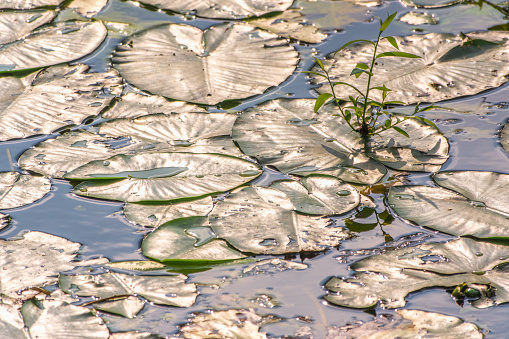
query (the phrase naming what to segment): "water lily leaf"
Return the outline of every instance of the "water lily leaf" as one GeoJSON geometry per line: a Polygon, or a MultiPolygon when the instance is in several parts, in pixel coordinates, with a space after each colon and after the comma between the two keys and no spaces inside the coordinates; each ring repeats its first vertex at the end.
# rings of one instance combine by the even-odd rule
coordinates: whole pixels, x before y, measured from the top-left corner
{"type": "Polygon", "coordinates": [[[157,335],[152,334],[148,332],[141,332],[131,331],[129,332],[120,332],[112,333],[109,338],[110,339],[159,339],[163,337],[161,337],[157,335]]]}
{"type": "Polygon", "coordinates": [[[326,176],[309,176],[303,178],[300,183],[296,181],[289,180],[277,181],[270,185],[271,187],[283,192],[289,197],[293,204],[296,211],[312,215],[334,215],[346,213],[359,205],[360,201],[360,193],[352,186],[343,182],[336,177],[326,176]]]}
{"type": "Polygon", "coordinates": [[[417,25],[430,24],[434,25],[439,23],[437,19],[434,15],[426,13],[415,12],[411,11],[413,12],[408,12],[404,14],[404,15],[400,17],[399,21],[404,22],[411,25],[417,25]]]}
{"type": "Polygon", "coordinates": [[[169,101],[163,97],[152,95],[151,96],[132,93],[128,93],[123,95],[120,100],[113,108],[102,114],[103,118],[111,119],[126,118],[131,118],[131,119],[150,114],[163,113],[167,114],[174,113],[202,112],[206,112],[204,109],[198,106],[179,101],[169,101]]]}
{"type": "Polygon", "coordinates": [[[0,209],[7,209],[14,208],[30,204],[44,197],[51,190],[51,183],[49,179],[42,177],[38,177],[26,174],[21,174],[17,172],[0,172],[0,209]]]}
{"type": "Polygon", "coordinates": [[[127,203],[124,207],[124,215],[131,221],[139,225],[147,227],[158,227],[167,222],[175,219],[196,216],[205,216],[212,210],[213,202],[211,197],[207,197],[202,199],[176,204],[151,204],[127,203]]]}
{"type": "Polygon", "coordinates": [[[0,332],[5,338],[9,338],[30,339],[30,337],[24,329],[24,324],[23,319],[19,311],[14,307],[8,304],[0,303],[0,332]]]}
{"type": "MultiPolygon", "coordinates": [[[[58,129],[71,124],[79,124],[86,118],[97,115],[111,100],[113,96],[104,93],[117,94],[121,91],[121,80],[114,70],[103,73],[87,73],[88,66],[81,64],[73,66],[58,66],[49,68],[38,75],[33,82],[22,91],[8,100],[0,113],[0,141],[18,138],[23,138],[38,134],[48,134],[58,129]]],[[[19,84],[13,84],[19,88],[19,84]]]]}
{"type": "Polygon", "coordinates": [[[16,41],[17,43],[6,45],[0,51],[0,65],[4,66],[6,71],[38,68],[67,62],[75,60],[89,54],[93,51],[102,43],[106,36],[107,30],[101,22],[96,21],[94,22],[64,22],[42,28],[16,41]]]}
{"type": "Polygon", "coordinates": [[[401,126],[411,137],[407,138],[390,129],[373,138],[367,146],[358,133],[354,132],[339,115],[339,111],[330,105],[325,105],[318,113],[314,113],[314,100],[306,99],[279,99],[262,104],[241,114],[234,125],[233,137],[244,153],[255,157],[264,165],[270,165],[285,173],[304,175],[315,173],[333,175],[349,182],[375,184],[387,171],[384,165],[402,170],[427,171],[437,171],[447,159],[448,145],[447,140],[435,130],[419,121],[404,121],[401,126]]]}
{"type": "Polygon", "coordinates": [[[376,2],[378,6],[380,1],[375,0],[373,1],[354,0],[338,1],[321,1],[297,0],[294,7],[301,8],[301,12],[308,23],[310,22],[324,30],[341,29],[355,22],[363,21],[369,18],[366,14],[366,8],[361,5],[371,2],[376,2]]]}
{"type": "Polygon", "coordinates": [[[223,240],[215,239],[208,225],[207,217],[189,217],[168,222],[151,233],[143,240],[141,248],[144,255],[149,258],[166,263],[170,263],[176,261],[184,261],[191,263],[218,262],[245,258],[246,256],[232,248],[223,240]]]}
{"type": "Polygon", "coordinates": [[[108,263],[107,266],[110,267],[120,269],[138,271],[147,271],[163,269],[167,267],[167,266],[158,262],[149,260],[143,261],[132,261],[114,262],[108,263]]]}
{"type": "Polygon", "coordinates": [[[81,338],[109,338],[109,330],[103,322],[101,318],[93,315],[91,311],[84,307],[72,305],[62,301],[52,300],[46,300],[42,301],[33,299],[24,303],[20,310],[29,333],[32,338],[48,339],[81,338]]]}
{"type": "Polygon", "coordinates": [[[49,285],[56,283],[58,273],[69,270],[77,266],[85,266],[91,264],[108,262],[105,258],[93,261],[77,262],[72,261],[76,256],[77,252],[80,247],[79,243],[71,242],[63,238],[40,232],[28,232],[21,238],[17,240],[0,240],[0,267],[2,267],[2,274],[0,277],[0,294],[16,298],[20,296],[15,292],[31,287],[49,285]]]}
{"type": "Polygon", "coordinates": [[[263,272],[272,271],[283,271],[291,269],[299,270],[303,270],[308,268],[308,264],[294,262],[277,258],[272,258],[274,259],[270,259],[258,261],[244,268],[242,272],[244,274],[259,274],[263,272]]]}
{"type": "Polygon", "coordinates": [[[187,277],[183,275],[149,276],[135,276],[124,274],[111,272],[98,275],[60,275],[59,280],[59,285],[61,289],[68,293],[73,293],[80,296],[95,296],[101,299],[106,298],[123,295],[137,295],[157,304],[184,307],[189,307],[193,305],[197,296],[196,288],[195,284],[185,284],[187,277]]]}
{"type": "Polygon", "coordinates": [[[336,227],[329,227],[329,220],[317,217],[312,217],[295,213],[296,208],[288,195],[274,188],[262,187],[246,187],[229,195],[223,200],[218,202],[209,216],[210,224],[217,236],[228,241],[233,246],[241,251],[251,253],[278,254],[307,251],[322,251],[331,246],[338,246],[342,240],[348,237],[344,229],[336,227]]]}
{"type": "Polygon", "coordinates": [[[298,9],[291,9],[285,11],[278,15],[267,18],[264,17],[248,20],[249,24],[274,33],[280,36],[290,38],[309,43],[318,43],[324,40],[328,36],[325,34],[320,32],[320,28],[316,25],[306,22],[305,18],[298,9]]]}
{"type": "Polygon", "coordinates": [[[173,24],[160,26],[135,34],[118,47],[113,58],[114,66],[126,80],[143,90],[174,99],[207,104],[216,104],[225,100],[243,98],[263,93],[269,87],[276,86],[286,79],[293,72],[298,61],[297,52],[284,40],[280,39],[274,34],[259,30],[249,25],[225,23],[211,27],[205,31],[190,26],[173,24]],[[272,74],[268,78],[265,74],[272,74]],[[159,68],[152,66],[157,64],[159,68]]]}
{"type": "Polygon", "coordinates": [[[73,9],[81,15],[90,18],[94,16],[101,11],[103,7],[107,4],[108,0],[73,0],[67,8],[73,9]]]}
{"type": "Polygon", "coordinates": [[[21,12],[4,12],[0,13],[0,44],[4,44],[15,41],[24,37],[30,33],[31,31],[40,26],[51,21],[56,16],[56,12],[52,11],[25,11],[21,12]]]}
{"type": "Polygon", "coordinates": [[[10,218],[9,215],[1,213],[0,214],[0,230],[1,230],[6,227],[9,223],[10,222],[10,218]]]}
{"type": "Polygon", "coordinates": [[[139,117],[135,119],[118,119],[100,124],[98,133],[113,137],[129,137],[133,143],[138,143],[140,148],[162,151],[198,153],[215,153],[226,154],[240,157],[243,155],[233,143],[230,136],[237,115],[225,113],[173,113],[169,114],[155,114],[139,117]]]}
{"type": "Polygon", "coordinates": [[[471,323],[465,322],[459,318],[438,313],[403,309],[396,311],[396,314],[384,314],[378,315],[373,321],[352,325],[337,328],[333,327],[328,327],[327,339],[352,338],[391,338],[410,339],[420,337],[441,338],[439,337],[456,338],[482,339],[483,335],[475,324],[471,323]]]}
{"type": "Polygon", "coordinates": [[[188,0],[174,0],[170,2],[163,0],[142,0],[143,3],[154,6],[158,8],[184,13],[192,12],[194,14],[201,17],[229,19],[238,19],[253,16],[258,16],[275,11],[283,11],[289,8],[292,4],[294,0],[281,0],[276,2],[269,0],[224,0],[219,4],[212,0],[204,0],[200,1],[188,0]]]}
{"type": "MultiPolygon", "coordinates": [[[[449,34],[432,33],[425,35],[416,35],[404,37],[395,37],[401,52],[411,53],[423,57],[418,59],[402,58],[388,58],[378,59],[374,71],[376,75],[371,82],[370,86],[380,86],[384,84],[392,90],[389,96],[390,100],[402,101],[408,103],[415,103],[423,101],[434,102],[467,95],[473,95],[485,90],[499,86],[507,81],[505,75],[509,73],[509,45],[507,32],[476,32],[467,34],[465,42],[462,37],[449,34]]],[[[372,56],[372,45],[367,43],[359,43],[350,46],[338,53],[331,63],[333,67],[330,74],[334,81],[345,81],[359,88],[365,88],[368,77],[352,78],[350,73],[357,63],[370,63],[372,56]]],[[[338,97],[347,99],[349,95],[358,95],[354,90],[346,86],[336,86],[335,90],[338,97]]],[[[378,54],[394,50],[389,41],[383,39],[378,46],[378,54]]],[[[330,90],[321,77],[317,77],[316,82],[325,85],[317,90],[322,93],[330,90]]],[[[377,91],[372,93],[372,99],[382,101],[381,92],[377,91]]],[[[314,67],[313,71],[319,71],[318,65],[314,67]]]]}
{"type": "Polygon", "coordinates": [[[129,296],[121,300],[106,301],[93,304],[94,308],[98,310],[126,317],[127,318],[134,318],[144,307],[145,303],[137,297],[133,296],[129,296]]]}
{"type": "Polygon", "coordinates": [[[399,0],[406,6],[420,8],[432,9],[453,6],[465,2],[465,0],[399,0]]]}
{"type": "Polygon", "coordinates": [[[503,128],[500,135],[500,141],[504,150],[508,153],[509,153],[509,128],[507,123],[503,128]]]}
{"type": "Polygon", "coordinates": [[[507,192],[509,187],[509,175],[491,172],[467,171],[447,172],[436,173],[433,178],[437,184],[447,189],[425,186],[402,186],[392,187],[388,195],[388,202],[401,217],[414,222],[420,225],[458,236],[470,235],[479,238],[508,238],[507,231],[509,227],[509,196],[507,192]]]}
{"type": "Polygon", "coordinates": [[[125,155],[117,155],[105,161],[93,161],[66,174],[64,178],[82,180],[97,179],[92,181],[85,182],[75,187],[74,192],[79,195],[104,199],[130,202],[145,201],[167,201],[208,195],[229,190],[250,181],[260,175],[262,172],[259,166],[249,161],[237,158],[215,154],[171,153],[153,153],[149,154],[125,155]],[[111,183],[103,183],[104,179],[124,179],[111,183]]]}
{"type": "MultiPolygon", "coordinates": [[[[444,243],[430,243],[412,247],[407,247],[388,252],[381,255],[375,255],[359,261],[350,266],[356,273],[355,277],[345,280],[333,277],[326,285],[327,289],[340,294],[331,294],[324,297],[331,303],[348,307],[362,308],[374,306],[379,302],[386,308],[399,308],[405,305],[405,296],[412,292],[431,287],[454,287],[464,283],[468,285],[477,284],[490,286],[498,304],[509,302],[509,285],[507,281],[509,273],[499,266],[508,262],[509,254],[509,247],[501,245],[486,243],[464,238],[460,238],[444,243]]],[[[484,297],[472,302],[473,306],[483,308],[491,305],[483,299],[494,296],[486,295],[484,297]]]]}
{"type": "Polygon", "coordinates": [[[253,309],[245,310],[233,310],[220,311],[198,314],[192,319],[191,323],[184,326],[180,329],[180,333],[184,338],[197,339],[210,337],[231,338],[240,338],[267,339],[266,333],[259,332],[261,326],[270,319],[271,322],[278,320],[272,316],[267,316],[263,317],[256,314],[253,309]]]}
{"type": "Polygon", "coordinates": [[[0,8],[3,9],[32,9],[38,7],[57,6],[64,1],[62,0],[0,0],[0,8]]]}

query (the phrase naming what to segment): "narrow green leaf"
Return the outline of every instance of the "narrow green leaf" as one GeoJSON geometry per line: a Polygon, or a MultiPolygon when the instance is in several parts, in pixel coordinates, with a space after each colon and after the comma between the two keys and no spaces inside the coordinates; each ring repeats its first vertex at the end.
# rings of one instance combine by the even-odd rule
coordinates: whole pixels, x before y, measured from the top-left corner
{"type": "Polygon", "coordinates": [[[363,63],[359,63],[354,67],[361,69],[368,70],[369,68],[369,66],[363,63]]]}
{"type": "Polygon", "coordinates": [[[364,95],[359,89],[352,85],[344,82],[337,82],[333,83],[333,87],[337,86],[335,85],[345,85],[350,87],[357,91],[361,96],[362,97],[364,98],[364,95]]]}
{"type": "Polygon", "coordinates": [[[399,48],[396,41],[394,37],[389,36],[382,38],[388,40],[391,45],[395,48],[399,50],[399,48]]]}
{"type": "Polygon", "coordinates": [[[398,132],[404,136],[408,138],[409,138],[409,136],[405,131],[400,128],[396,126],[392,126],[392,128],[393,128],[398,132]]]}
{"type": "Polygon", "coordinates": [[[321,93],[316,100],[314,108],[314,109],[315,114],[326,101],[328,99],[333,96],[331,93],[321,93]]]}
{"type": "Polygon", "coordinates": [[[345,119],[349,124],[351,120],[351,112],[348,110],[346,110],[345,113],[345,119]]]}
{"type": "Polygon", "coordinates": [[[349,96],[350,101],[356,106],[358,106],[357,100],[352,96],[349,96]]]}
{"type": "Polygon", "coordinates": [[[431,105],[427,106],[421,109],[417,109],[419,110],[416,112],[421,112],[428,111],[435,108],[437,108],[439,107],[434,105],[431,105]]]}
{"type": "Polygon", "coordinates": [[[359,39],[355,40],[353,40],[348,42],[342,46],[335,52],[333,56],[334,56],[340,51],[346,47],[352,44],[359,42],[367,42],[375,46],[375,43],[369,40],[359,39]]]}
{"type": "Polygon", "coordinates": [[[391,126],[391,122],[390,120],[386,120],[384,124],[386,129],[389,129],[391,126]]]}
{"type": "Polygon", "coordinates": [[[373,76],[373,73],[370,72],[362,69],[356,68],[354,68],[349,76],[354,75],[358,78],[361,74],[365,73],[370,75],[373,76]]]}
{"type": "Polygon", "coordinates": [[[439,132],[440,132],[437,126],[430,120],[423,117],[415,116],[409,116],[409,118],[413,118],[421,121],[433,127],[434,128],[439,132]]]}
{"type": "Polygon", "coordinates": [[[324,74],[312,71],[302,71],[299,73],[304,73],[311,74],[319,76],[326,78],[328,77],[324,74]]]}
{"type": "Polygon", "coordinates": [[[313,57],[318,65],[319,65],[320,68],[325,71],[324,65],[323,64],[318,58],[314,57],[313,57]]]}
{"type": "Polygon", "coordinates": [[[388,17],[381,25],[380,32],[381,32],[385,31],[390,24],[393,20],[397,14],[397,12],[396,12],[392,14],[388,16],[388,17]]]}
{"type": "Polygon", "coordinates": [[[385,92],[392,91],[392,90],[386,87],[385,86],[385,85],[381,86],[376,86],[369,89],[371,90],[375,89],[378,90],[385,92]]]}
{"type": "Polygon", "coordinates": [[[421,57],[414,54],[403,52],[384,52],[386,53],[381,53],[377,55],[375,59],[377,59],[383,57],[394,57],[413,58],[421,58],[421,57]]]}
{"type": "Polygon", "coordinates": [[[385,105],[392,105],[397,104],[406,105],[406,103],[401,101],[389,101],[385,102],[385,105]]]}

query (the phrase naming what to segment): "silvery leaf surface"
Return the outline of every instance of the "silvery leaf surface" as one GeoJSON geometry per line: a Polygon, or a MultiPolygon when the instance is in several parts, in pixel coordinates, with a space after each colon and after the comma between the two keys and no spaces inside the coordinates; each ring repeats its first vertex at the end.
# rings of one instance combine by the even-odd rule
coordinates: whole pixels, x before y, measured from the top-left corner
{"type": "Polygon", "coordinates": [[[8,304],[0,303],[0,333],[7,338],[31,339],[28,333],[24,328],[25,326],[22,316],[18,309],[8,304]]]}
{"type": "Polygon", "coordinates": [[[72,292],[77,295],[82,296],[95,296],[102,299],[115,296],[126,295],[137,295],[142,297],[157,304],[184,307],[188,307],[193,305],[197,296],[196,288],[195,284],[189,283],[185,283],[187,276],[183,275],[151,276],[134,276],[120,273],[111,272],[98,275],[60,275],[59,280],[60,287],[66,292],[72,292]]]}
{"type": "Polygon", "coordinates": [[[3,9],[23,9],[23,10],[36,8],[37,7],[53,6],[57,6],[64,1],[62,0],[2,0],[0,3],[0,8],[3,9]]]}
{"type": "Polygon", "coordinates": [[[104,199],[130,202],[145,201],[168,201],[186,198],[199,197],[229,190],[248,182],[259,176],[262,172],[259,166],[249,161],[237,158],[215,154],[171,153],[146,153],[148,154],[124,155],[118,155],[103,161],[93,161],[74,170],[65,175],[65,179],[90,180],[75,187],[74,192],[79,195],[104,199]],[[103,183],[108,179],[117,181],[103,183]]]}
{"type": "Polygon", "coordinates": [[[339,245],[340,241],[348,237],[347,233],[342,228],[329,226],[330,221],[325,218],[307,216],[295,212],[295,207],[289,196],[282,191],[273,188],[263,187],[246,187],[229,195],[223,200],[217,203],[209,216],[210,225],[217,236],[228,241],[231,245],[241,251],[250,253],[279,254],[306,251],[322,251],[329,247],[339,245]]]}
{"type": "Polygon", "coordinates": [[[52,11],[17,11],[15,12],[4,12],[0,13],[0,45],[15,41],[24,37],[36,28],[51,21],[56,16],[56,12],[52,11]]]}
{"type": "Polygon", "coordinates": [[[274,34],[259,30],[249,25],[224,23],[203,31],[198,28],[179,24],[161,25],[133,35],[118,47],[113,58],[113,65],[128,82],[145,91],[174,99],[211,105],[227,100],[243,98],[263,93],[267,88],[278,85],[291,75],[298,61],[297,52],[284,40],[280,39],[274,34]],[[265,74],[272,74],[268,78],[265,74]]]}
{"type": "Polygon", "coordinates": [[[120,300],[116,300],[99,302],[94,304],[94,308],[98,310],[122,316],[130,319],[135,317],[143,308],[145,304],[145,302],[134,296],[127,296],[129,297],[120,300]]]}
{"type": "Polygon", "coordinates": [[[30,204],[44,197],[51,190],[51,184],[50,180],[44,177],[39,177],[27,174],[23,174],[16,172],[0,172],[0,210],[14,208],[30,204]]]}
{"type": "MultiPolygon", "coordinates": [[[[405,298],[409,293],[432,287],[454,287],[463,283],[470,285],[490,285],[496,288],[494,298],[498,304],[509,302],[509,286],[507,282],[508,272],[498,267],[508,262],[509,250],[507,246],[485,243],[465,238],[461,238],[444,243],[429,243],[413,247],[407,247],[387,252],[381,255],[375,255],[359,261],[350,266],[356,273],[355,277],[344,280],[337,278],[333,278],[327,282],[326,287],[337,294],[331,294],[324,297],[330,302],[342,306],[359,308],[370,307],[380,302],[384,307],[393,308],[403,307],[406,303],[405,298]]],[[[473,302],[473,306],[481,308],[491,306],[483,300],[489,296],[484,297],[473,302]]]]}
{"type": "Polygon", "coordinates": [[[266,0],[222,0],[219,5],[216,1],[210,0],[175,0],[171,1],[159,0],[142,0],[143,3],[159,8],[183,13],[187,13],[191,11],[197,16],[210,18],[233,19],[238,19],[253,16],[259,16],[270,12],[279,11],[284,11],[292,5],[293,0],[282,0],[278,1],[266,0]]]}
{"type": "MultiPolygon", "coordinates": [[[[384,85],[391,90],[387,100],[396,100],[410,104],[420,102],[435,102],[478,93],[501,85],[507,81],[505,75],[509,73],[509,45],[507,32],[492,31],[467,33],[465,41],[459,36],[441,33],[432,33],[424,35],[415,35],[404,37],[395,37],[400,51],[417,55],[422,58],[383,57],[378,59],[373,71],[375,75],[370,83],[371,87],[384,85]]],[[[328,62],[327,67],[333,66],[330,75],[333,82],[340,81],[347,82],[359,88],[366,88],[368,77],[364,75],[357,78],[351,77],[350,73],[357,63],[371,63],[373,45],[363,42],[349,46],[336,55],[332,62],[328,62]]],[[[357,96],[359,94],[348,86],[335,86],[337,97],[347,99],[349,95],[357,96]]],[[[378,46],[377,53],[392,52],[397,50],[386,40],[382,40],[378,46]]],[[[317,90],[321,93],[329,92],[330,88],[322,78],[316,78],[316,82],[324,85],[317,90]]],[[[381,100],[381,91],[371,91],[371,99],[381,100]]],[[[320,72],[319,67],[315,66],[312,71],[320,72]]]]}
{"type": "MultiPolygon", "coordinates": [[[[18,138],[24,138],[39,134],[49,134],[60,128],[73,124],[79,124],[87,118],[97,115],[112,99],[114,94],[119,94],[121,90],[121,79],[114,70],[103,73],[87,73],[88,66],[81,64],[73,66],[59,66],[51,67],[39,73],[32,83],[5,102],[0,113],[0,141],[18,138]]],[[[19,83],[14,83],[8,78],[2,78],[1,82],[8,81],[17,88],[21,87],[19,83]]]]}
{"type": "Polygon", "coordinates": [[[3,67],[2,71],[9,71],[38,68],[59,64],[75,60],[91,53],[102,43],[106,36],[107,31],[104,25],[99,21],[93,22],[64,22],[58,23],[53,26],[48,26],[35,31],[11,44],[3,46],[0,52],[0,63],[3,67]]]}
{"type": "Polygon", "coordinates": [[[435,182],[443,188],[426,186],[406,186],[392,187],[388,195],[388,201],[398,215],[419,225],[457,236],[464,236],[469,235],[478,238],[508,238],[507,231],[509,227],[509,196],[508,192],[509,184],[509,175],[500,173],[481,171],[447,171],[436,173],[433,178],[435,182]]]}

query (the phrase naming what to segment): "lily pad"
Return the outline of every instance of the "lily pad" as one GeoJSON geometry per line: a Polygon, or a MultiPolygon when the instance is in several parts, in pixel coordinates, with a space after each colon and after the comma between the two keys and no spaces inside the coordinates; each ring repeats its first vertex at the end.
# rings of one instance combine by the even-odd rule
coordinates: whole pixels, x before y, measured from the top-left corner
{"type": "Polygon", "coordinates": [[[14,307],[10,305],[6,304],[0,303],[0,332],[5,338],[9,338],[30,339],[30,337],[24,328],[25,324],[24,324],[22,316],[18,310],[14,307]]]}
{"type": "Polygon", "coordinates": [[[210,262],[219,262],[245,258],[246,256],[234,249],[229,247],[225,241],[220,239],[215,239],[212,232],[208,226],[208,221],[206,217],[190,217],[175,220],[167,223],[146,236],[141,245],[142,253],[149,258],[166,263],[183,261],[182,262],[198,264],[210,262]]]}
{"type": "Polygon", "coordinates": [[[434,15],[426,13],[414,12],[406,12],[399,20],[399,21],[404,22],[411,25],[418,25],[429,24],[434,25],[438,24],[438,20],[437,19],[434,15]]]}
{"type": "MultiPolygon", "coordinates": [[[[326,288],[335,293],[325,296],[326,301],[342,306],[360,308],[372,307],[379,302],[386,308],[399,308],[405,305],[405,296],[412,292],[433,287],[454,287],[464,283],[468,285],[489,285],[497,304],[509,302],[509,273],[501,266],[508,263],[509,253],[509,247],[495,244],[481,242],[465,238],[461,238],[444,243],[430,243],[412,247],[407,247],[388,252],[381,255],[375,255],[359,261],[350,266],[356,273],[355,277],[344,280],[334,277],[326,283],[326,288]]],[[[482,308],[492,305],[486,302],[486,298],[493,298],[493,295],[483,295],[480,299],[473,301],[471,305],[482,308]]]]}
{"type": "Polygon", "coordinates": [[[402,128],[408,132],[411,138],[406,138],[392,129],[382,132],[366,145],[358,133],[354,132],[339,115],[338,109],[327,104],[316,114],[313,109],[315,101],[310,99],[279,99],[267,102],[245,112],[238,117],[233,129],[233,138],[245,154],[256,157],[262,165],[270,165],[285,173],[300,175],[315,173],[333,175],[350,182],[373,184],[379,181],[387,171],[386,166],[400,170],[413,171],[437,171],[448,158],[448,140],[432,128],[418,121],[408,120],[401,124],[402,128]]]}
{"type": "Polygon", "coordinates": [[[382,314],[377,316],[374,321],[352,325],[337,328],[333,327],[328,327],[327,339],[352,338],[387,338],[410,339],[422,337],[431,338],[457,338],[482,339],[483,335],[478,327],[472,323],[465,322],[459,318],[438,313],[404,309],[402,310],[397,310],[395,314],[382,314]]]}
{"type": "Polygon", "coordinates": [[[147,227],[158,227],[167,222],[175,219],[196,216],[205,216],[212,210],[213,202],[211,197],[207,197],[202,199],[176,204],[151,204],[127,203],[124,207],[124,215],[131,221],[139,225],[147,227]]]}
{"type": "Polygon", "coordinates": [[[147,201],[168,201],[186,198],[199,197],[229,190],[248,182],[259,176],[262,172],[259,166],[246,160],[215,154],[169,153],[152,153],[150,154],[124,155],[115,156],[104,161],[93,161],[70,172],[65,175],[66,179],[88,180],[93,179],[97,180],[85,182],[75,187],[74,192],[79,195],[104,199],[130,202],[147,201]],[[122,179],[111,184],[109,180],[104,183],[105,179],[122,179]]]}
{"type": "MultiPolygon", "coordinates": [[[[392,90],[388,96],[389,100],[403,101],[410,104],[424,101],[433,102],[469,95],[473,95],[491,88],[498,87],[507,81],[506,76],[509,72],[509,33],[496,31],[467,33],[464,37],[447,34],[435,33],[395,38],[401,52],[413,53],[423,58],[397,58],[387,57],[378,59],[370,86],[386,86],[392,90]]],[[[366,88],[368,76],[351,77],[350,73],[357,63],[370,63],[372,58],[372,45],[362,42],[348,47],[337,54],[333,61],[328,61],[326,67],[332,67],[330,74],[333,81],[345,81],[359,88],[366,88]]],[[[359,93],[346,86],[335,86],[337,97],[348,99],[349,95],[355,96],[359,93]]],[[[378,46],[377,53],[395,51],[388,40],[382,40],[378,46]]],[[[317,90],[322,93],[330,91],[328,86],[321,77],[315,81],[323,86],[317,90]]],[[[382,101],[381,92],[373,91],[373,99],[382,101]]],[[[320,71],[316,65],[313,71],[320,71]]]]}
{"type": "Polygon", "coordinates": [[[509,220],[509,175],[492,172],[470,171],[449,171],[436,173],[433,178],[437,184],[447,189],[425,186],[402,186],[392,187],[388,195],[388,202],[401,217],[414,222],[420,225],[458,236],[473,236],[479,238],[508,238],[509,220]]]}
{"type": "Polygon", "coordinates": [[[174,0],[170,2],[163,0],[142,0],[143,3],[159,8],[183,13],[184,14],[191,12],[195,15],[202,17],[228,19],[238,19],[253,16],[258,16],[275,11],[283,11],[289,8],[292,4],[294,0],[281,0],[277,1],[267,0],[222,0],[219,5],[216,1],[210,0],[203,0],[199,1],[191,0],[174,0]]]}
{"type": "Polygon", "coordinates": [[[38,7],[57,6],[64,1],[62,0],[0,0],[0,9],[32,9],[38,7]]]}
{"type": "Polygon", "coordinates": [[[32,299],[24,303],[20,310],[29,333],[32,338],[49,339],[80,338],[109,338],[109,330],[103,322],[101,318],[93,315],[91,311],[84,307],[72,305],[65,302],[54,300],[47,300],[41,301],[32,299]]]}
{"type": "Polygon", "coordinates": [[[143,261],[128,261],[116,262],[112,262],[106,265],[109,267],[126,270],[139,271],[149,271],[156,270],[165,269],[167,266],[158,262],[149,260],[143,261]]]}
{"type": "MultiPolygon", "coordinates": [[[[329,226],[330,221],[324,218],[307,216],[295,212],[296,208],[289,196],[283,192],[273,188],[263,187],[246,187],[229,195],[223,200],[218,202],[209,216],[210,224],[217,236],[228,241],[233,246],[241,251],[250,253],[279,254],[306,251],[322,251],[330,247],[339,245],[348,235],[343,228],[329,226]]],[[[349,206],[354,209],[355,203],[349,206]]],[[[348,196],[348,201],[353,201],[348,196]]]]}
{"type": "Polygon", "coordinates": [[[151,96],[132,93],[124,94],[119,101],[113,108],[102,114],[103,118],[111,119],[126,118],[131,118],[131,119],[150,114],[165,113],[165,114],[176,113],[201,112],[205,112],[205,110],[198,106],[179,101],[169,101],[163,97],[159,96],[151,96]]]}
{"type": "Polygon", "coordinates": [[[216,104],[225,100],[244,98],[263,93],[268,88],[279,84],[292,74],[298,61],[297,52],[284,40],[280,39],[274,34],[259,30],[249,25],[224,23],[203,31],[198,28],[179,24],[161,25],[133,35],[118,47],[113,59],[114,66],[126,80],[144,91],[174,99],[207,104],[216,104]]]}
{"type": "Polygon", "coordinates": [[[93,306],[95,309],[106,312],[123,316],[130,319],[135,317],[143,308],[146,303],[135,296],[128,296],[127,298],[123,298],[120,300],[109,300],[101,302],[94,303],[93,306]]]}
{"type": "Polygon", "coordinates": [[[195,284],[185,284],[187,277],[183,275],[149,276],[135,276],[124,274],[111,272],[98,275],[60,275],[59,282],[61,289],[68,293],[73,293],[80,296],[95,296],[101,299],[117,296],[137,295],[157,304],[181,307],[189,307],[193,305],[197,296],[196,288],[195,284]]]}
{"type": "Polygon", "coordinates": [[[100,12],[107,4],[108,0],[73,0],[67,8],[73,9],[81,15],[90,18],[94,16],[100,12]]]}
{"type": "Polygon", "coordinates": [[[0,230],[1,230],[6,227],[9,223],[10,219],[9,215],[1,213],[0,214],[0,230]]]}
{"type": "MultiPolygon", "coordinates": [[[[0,113],[0,141],[18,138],[24,138],[34,135],[51,133],[58,129],[71,124],[79,124],[87,118],[98,114],[111,100],[114,94],[119,94],[121,90],[121,80],[113,70],[105,73],[87,73],[88,66],[80,64],[73,66],[55,66],[43,71],[32,81],[32,85],[28,86],[5,102],[0,113]]],[[[21,87],[19,83],[8,81],[17,88],[21,87]]]]}
{"type": "Polygon", "coordinates": [[[94,51],[105,39],[107,31],[104,25],[98,21],[93,22],[64,22],[58,23],[53,26],[49,26],[39,29],[28,35],[19,39],[15,43],[3,46],[0,52],[0,65],[2,65],[5,71],[11,71],[38,68],[72,61],[87,55],[94,51]]]}
{"type": "Polygon", "coordinates": [[[15,298],[19,297],[17,292],[27,288],[40,286],[51,285],[57,282],[57,276],[59,272],[66,271],[78,266],[85,266],[93,264],[105,263],[108,259],[102,259],[80,262],[74,262],[77,252],[80,247],[79,243],[71,242],[63,238],[40,232],[27,232],[21,239],[8,241],[0,240],[0,267],[2,267],[2,274],[0,277],[0,295],[4,295],[15,298]]]}
{"type": "Polygon", "coordinates": [[[17,173],[19,172],[0,172],[0,210],[14,208],[30,204],[44,197],[51,190],[51,184],[50,180],[44,177],[37,177],[32,175],[17,173]]]}
{"type": "Polygon", "coordinates": [[[24,37],[36,28],[51,21],[56,16],[56,12],[52,11],[24,11],[20,12],[4,12],[0,13],[0,44],[4,44],[15,41],[24,37]]]}

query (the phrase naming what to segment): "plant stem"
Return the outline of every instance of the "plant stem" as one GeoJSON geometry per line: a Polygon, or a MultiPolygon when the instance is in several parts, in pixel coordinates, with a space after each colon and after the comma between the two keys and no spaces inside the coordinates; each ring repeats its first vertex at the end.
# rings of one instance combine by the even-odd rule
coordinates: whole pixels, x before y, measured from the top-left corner
{"type": "Polygon", "coordinates": [[[364,135],[369,135],[370,133],[370,129],[367,123],[366,124],[366,119],[367,103],[369,99],[370,85],[371,80],[373,72],[374,64],[375,64],[377,48],[379,43],[381,34],[383,33],[380,30],[374,48],[372,60],[369,72],[368,77],[367,87],[365,96],[364,107],[362,117],[362,124],[361,128],[360,133],[364,135]]]}

